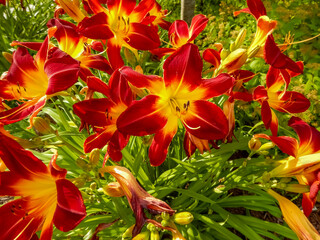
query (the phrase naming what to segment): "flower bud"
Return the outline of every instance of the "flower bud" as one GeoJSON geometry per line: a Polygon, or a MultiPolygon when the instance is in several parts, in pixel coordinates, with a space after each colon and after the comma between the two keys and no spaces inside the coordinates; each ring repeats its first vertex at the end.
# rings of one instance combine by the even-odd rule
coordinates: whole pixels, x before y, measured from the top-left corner
{"type": "Polygon", "coordinates": [[[260,51],[261,46],[257,45],[256,47],[251,50],[250,51],[248,54],[248,58],[252,58],[256,56],[255,55],[260,51]]]}
{"type": "Polygon", "coordinates": [[[239,48],[241,46],[245,39],[247,30],[244,28],[242,29],[241,30],[238,35],[235,42],[235,49],[239,48]]]}
{"type": "Polygon", "coordinates": [[[135,225],[133,225],[127,229],[126,230],[123,234],[122,236],[122,240],[131,239],[132,239],[132,232],[133,230],[135,225]]]}
{"type": "Polygon", "coordinates": [[[298,193],[305,193],[310,191],[310,187],[308,185],[294,184],[286,184],[285,188],[281,188],[287,191],[298,193]]]}
{"type": "Polygon", "coordinates": [[[236,50],[235,43],[236,42],[232,42],[230,45],[230,52],[234,52],[232,51],[236,50]]]}
{"type": "Polygon", "coordinates": [[[105,193],[106,194],[112,197],[121,197],[125,195],[122,188],[118,182],[113,182],[109,183],[103,188],[105,193]]]}
{"type": "Polygon", "coordinates": [[[32,119],[32,123],[35,131],[39,134],[45,135],[48,134],[53,133],[53,129],[52,129],[48,120],[41,117],[35,117],[32,119]]]}
{"type": "Polygon", "coordinates": [[[248,146],[251,151],[256,151],[261,147],[261,143],[259,139],[255,138],[250,138],[252,139],[248,142],[248,146]]]}
{"type": "Polygon", "coordinates": [[[82,169],[86,169],[87,167],[87,162],[83,159],[80,157],[77,159],[76,160],[76,165],[80,167],[82,169]]]}
{"type": "Polygon", "coordinates": [[[156,231],[156,226],[154,224],[150,223],[147,225],[147,229],[152,232],[155,231],[156,231]]]}
{"type": "Polygon", "coordinates": [[[273,142],[269,142],[264,144],[256,151],[263,152],[261,151],[265,151],[268,150],[276,146],[275,145],[273,142]]]}
{"type": "Polygon", "coordinates": [[[174,220],[177,224],[184,225],[188,224],[192,222],[194,218],[192,214],[189,212],[181,212],[174,215],[174,220]]]}
{"type": "Polygon", "coordinates": [[[169,225],[169,222],[166,220],[162,220],[161,223],[162,226],[165,227],[169,225]]]}
{"type": "Polygon", "coordinates": [[[239,48],[229,54],[223,61],[220,68],[225,69],[229,72],[235,71],[235,70],[239,69],[242,65],[246,63],[247,59],[247,50],[242,48],[239,48]]]}
{"type": "Polygon", "coordinates": [[[135,236],[132,240],[149,240],[150,232],[148,231],[144,231],[146,232],[142,232],[135,236]]]}
{"type": "Polygon", "coordinates": [[[162,212],[161,214],[161,218],[164,220],[168,221],[170,218],[170,217],[169,213],[165,212],[162,212]]]}
{"type": "Polygon", "coordinates": [[[158,231],[151,231],[150,236],[150,240],[160,240],[160,236],[158,231]]]}
{"type": "Polygon", "coordinates": [[[90,153],[89,158],[89,162],[93,165],[91,166],[96,166],[98,164],[100,157],[100,149],[96,148],[94,148],[90,153]]]}
{"type": "Polygon", "coordinates": [[[2,52],[3,57],[10,63],[14,62],[13,61],[13,55],[10,53],[6,52],[2,52]]]}
{"type": "Polygon", "coordinates": [[[90,185],[90,189],[94,190],[93,191],[97,189],[97,183],[96,182],[92,182],[90,185]]]}
{"type": "Polygon", "coordinates": [[[221,60],[224,60],[226,57],[227,59],[227,57],[230,53],[231,52],[225,49],[222,49],[220,54],[221,60]]]}

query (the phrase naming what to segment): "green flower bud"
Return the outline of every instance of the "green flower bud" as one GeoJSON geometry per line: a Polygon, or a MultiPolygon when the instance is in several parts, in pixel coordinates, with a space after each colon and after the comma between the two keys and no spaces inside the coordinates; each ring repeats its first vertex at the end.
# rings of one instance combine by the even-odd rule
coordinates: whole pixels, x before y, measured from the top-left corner
{"type": "Polygon", "coordinates": [[[248,142],[248,146],[251,151],[256,151],[261,147],[261,143],[259,139],[255,138],[250,138],[252,139],[248,142]]]}
{"type": "Polygon", "coordinates": [[[235,49],[239,48],[241,46],[245,39],[247,30],[244,28],[242,29],[241,30],[238,35],[235,42],[235,49]]]}
{"type": "Polygon", "coordinates": [[[142,232],[135,236],[132,240],[149,240],[150,234],[150,232],[148,231],[144,231],[146,232],[142,232]]]}
{"type": "Polygon", "coordinates": [[[162,212],[161,214],[161,218],[164,220],[168,221],[170,218],[170,214],[166,212],[162,212]]]}
{"type": "Polygon", "coordinates": [[[162,220],[161,223],[162,226],[165,227],[169,225],[169,222],[166,220],[162,220]]]}
{"type": "Polygon", "coordinates": [[[192,222],[194,218],[192,214],[189,212],[181,212],[174,215],[174,220],[177,224],[184,225],[188,224],[192,222]]]}
{"type": "Polygon", "coordinates": [[[158,231],[151,231],[150,238],[150,240],[160,240],[160,236],[158,231]]]}
{"type": "Polygon", "coordinates": [[[92,166],[96,166],[98,164],[100,157],[100,149],[96,148],[95,148],[90,152],[89,159],[89,160],[92,165],[92,166]]]}
{"type": "Polygon", "coordinates": [[[90,185],[90,189],[94,190],[93,191],[97,189],[97,183],[96,182],[92,182],[90,185]]]}
{"type": "Polygon", "coordinates": [[[33,127],[37,134],[44,135],[48,134],[53,133],[53,130],[50,125],[49,121],[41,117],[35,117],[32,119],[33,127]]]}

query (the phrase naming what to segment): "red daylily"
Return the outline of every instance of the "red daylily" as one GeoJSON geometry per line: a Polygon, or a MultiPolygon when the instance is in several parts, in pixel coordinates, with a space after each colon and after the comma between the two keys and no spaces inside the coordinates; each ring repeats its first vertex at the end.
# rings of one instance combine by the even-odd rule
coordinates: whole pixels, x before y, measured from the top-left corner
{"type": "Polygon", "coordinates": [[[173,47],[171,48],[163,48],[155,49],[151,51],[150,52],[160,58],[164,56],[165,55],[174,53],[175,51],[184,45],[188,43],[190,43],[202,32],[206,26],[208,21],[207,17],[201,14],[197,14],[199,15],[194,16],[189,29],[188,25],[185,21],[181,20],[177,20],[173,22],[169,29],[168,35],[170,40],[170,42],[173,47]]]}
{"type": "Polygon", "coordinates": [[[121,150],[126,146],[130,136],[126,134],[122,133],[117,130],[116,122],[120,114],[127,109],[127,108],[131,103],[133,99],[133,94],[126,80],[123,78],[122,73],[117,70],[111,75],[109,82],[109,86],[100,80],[89,77],[88,82],[89,89],[93,89],[96,91],[104,93],[109,98],[89,99],[74,104],[73,107],[75,114],[79,116],[84,123],[93,127],[95,133],[86,139],[84,145],[84,150],[86,153],[91,151],[95,148],[101,148],[108,144],[108,148],[107,151],[112,160],[116,161],[120,161],[122,157],[121,150]]]}
{"type": "MultiPolygon", "coordinates": [[[[154,220],[148,219],[145,214],[144,209],[145,209],[150,213],[154,215],[159,215],[163,212],[173,215],[175,212],[168,204],[154,197],[145,191],[139,184],[135,178],[132,174],[127,168],[119,166],[108,166],[101,169],[100,171],[103,175],[103,173],[107,172],[114,176],[121,187],[128,200],[129,204],[133,211],[136,219],[136,223],[132,232],[132,237],[135,237],[141,230],[143,226],[146,222],[151,222],[157,226],[163,228],[159,223],[154,220]]],[[[170,228],[169,230],[173,231],[175,234],[177,231],[170,228]]]]}
{"type": "Polygon", "coordinates": [[[263,134],[258,134],[253,137],[259,138],[263,138],[271,140],[274,143],[285,153],[291,156],[287,159],[280,161],[280,165],[270,172],[271,176],[280,177],[287,177],[296,176],[300,184],[302,184],[310,186],[310,193],[304,193],[303,196],[302,205],[305,215],[309,216],[315,203],[318,192],[320,188],[320,132],[313,127],[310,126],[299,118],[293,116],[289,121],[288,125],[293,128],[299,137],[299,142],[294,138],[286,136],[270,136],[263,134]]]}
{"type": "Polygon", "coordinates": [[[124,65],[120,52],[122,45],[136,53],[139,50],[150,50],[160,46],[160,42],[159,37],[155,29],[142,23],[143,20],[154,5],[154,0],[143,0],[137,6],[135,0],[130,0],[108,1],[107,4],[108,9],[102,7],[98,0],[87,0],[88,5],[95,14],[95,15],[80,22],[78,28],[81,33],[85,36],[92,39],[98,39],[107,40],[107,52],[111,65],[114,70],[124,65]]]}
{"type": "Polygon", "coordinates": [[[128,67],[123,67],[120,71],[131,84],[138,88],[147,88],[151,94],[134,103],[118,117],[117,126],[120,132],[126,133],[132,135],[141,136],[156,133],[149,151],[149,156],[151,165],[158,166],[165,160],[170,143],[176,133],[178,125],[178,119],[180,119],[188,132],[198,138],[210,140],[221,139],[226,136],[228,129],[228,125],[227,120],[221,109],[211,102],[205,100],[222,94],[228,91],[231,87],[233,83],[233,79],[227,74],[222,74],[215,78],[209,79],[201,79],[202,65],[202,61],[197,46],[192,44],[186,44],[168,58],[164,64],[164,77],[154,76],[146,76],[138,73],[128,67]]]}
{"type": "Polygon", "coordinates": [[[0,235],[2,239],[31,239],[36,232],[41,230],[40,240],[51,239],[52,236],[53,224],[61,231],[69,231],[76,227],[86,216],[86,211],[80,191],[69,181],[65,179],[67,171],[57,166],[55,162],[57,155],[54,155],[48,167],[44,164],[30,152],[24,149],[16,142],[10,138],[0,134],[0,157],[6,165],[10,171],[0,172],[0,195],[21,196],[21,198],[11,201],[0,208],[0,235]]]}
{"type": "Polygon", "coordinates": [[[80,1],[68,0],[54,0],[57,5],[54,15],[55,18],[59,18],[59,15],[66,13],[75,21],[78,22],[82,21],[86,16],[80,8],[80,1]]]}
{"type": "Polygon", "coordinates": [[[157,28],[157,26],[159,26],[164,29],[167,30],[170,28],[171,24],[171,23],[165,20],[164,19],[168,13],[168,10],[161,10],[161,5],[157,2],[155,2],[153,6],[150,10],[148,14],[149,16],[145,18],[144,22],[151,22],[151,26],[153,26],[157,28]]]}
{"type": "Polygon", "coordinates": [[[59,19],[50,19],[47,25],[50,29],[52,27],[57,29],[53,35],[57,40],[59,45],[59,49],[60,49],[68,54],[73,58],[80,62],[80,75],[85,82],[87,76],[93,75],[89,69],[92,68],[100,70],[106,72],[111,75],[113,71],[112,70],[110,65],[106,58],[105,58],[99,54],[92,54],[90,47],[90,41],[85,37],[78,33],[75,25],[69,22],[59,19]]]}
{"type": "Polygon", "coordinates": [[[30,123],[32,123],[32,118],[37,115],[37,114],[45,104],[47,99],[71,87],[77,80],[80,67],[78,61],[73,59],[65,53],[56,48],[48,49],[48,44],[49,38],[48,36],[42,44],[40,49],[34,58],[28,53],[27,49],[20,47],[13,53],[13,62],[7,74],[0,82],[0,97],[6,100],[16,100],[25,102],[19,106],[0,113],[0,123],[8,124],[22,120],[31,114],[30,123]]]}
{"type": "MultiPolygon", "coordinates": [[[[261,109],[261,113],[262,119],[266,128],[271,130],[273,135],[277,135],[278,127],[278,120],[275,114],[272,109],[282,112],[289,113],[298,113],[303,112],[309,108],[310,104],[309,100],[305,98],[303,94],[297,92],[291,91],[287,91],[288,84],[290,83],[290,78],[298,75],[300,75],[296,73],[289,70],[282,69],[278,69],[271,66],[270,67],[266,77],[266,83],[267,89],[263,86],[259,86],[254,90],[253,95],[253,99],[258,102],[262,105],[261,109]],[[280,91],[283,86],[284,90],[280,91]]],[[[294,63],[299,66],[299,69],[303,69],[303,62],[294,63]]]]}

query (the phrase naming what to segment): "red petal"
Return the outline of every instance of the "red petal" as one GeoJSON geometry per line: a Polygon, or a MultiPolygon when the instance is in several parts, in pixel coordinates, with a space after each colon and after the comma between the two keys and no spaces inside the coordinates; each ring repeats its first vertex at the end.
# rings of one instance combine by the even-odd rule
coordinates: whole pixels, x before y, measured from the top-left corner
{"type": "Polygon", "coordinates": [[[110,65],[110,64],[106,58],[98,54],[83,54],[78,58],[77,58],[81,63],[81,67],[84,67],[97,69],[105,72],[111,75],[113,71],[110,65]]]}
{"type": "Polygon", "coordinates": [[[100,149],[104,147],[110,140],[114,133],[114,131],[110,131],[107,129],[100,133],[96,133],[90,136],[85,140],[84,145],[84,152],[87,153],[91,152],[94,148],[98,148],[100,149]]]}
{"type": "Polygon", "coordinates": [[[222,139],[227,135],[228,131],[228,122],[226,116],[220,108],[214,104],[207,101],[199,100],[191,102],[186,114],[181,114],[181,118],[185,127],[188,132],[198,138],[203,139],[211,140],[222,139]]]}
{"type": "Polygon", "coordinates": [[[121,15],[129,16],[131,12],[132,12],[136,5],[136,0],[108,0],[107,3],[108,9],[112,12],[118,13],[118,15],[123,16],[121,15]]]}
{"type": "Polygon", "coordinates": [[[310,217],[308,216],[311,214],[314,204],[315,206],[315,201],[312,201],[309,196],[309,193],[303,193],[302,204],[303,211],[306,217],[310,217]]]}
{"type": "Polygon", "coordinates": [[[131,90],[126,79],[123,75],[121,71],[117,70],[111,76],[109,80],[110,92],[110,96],[113,102],[118,103],[122,103],[127,106],[129,106],[133,100],[133,95],[131,90]]]}
{"type": "Polygon", "coordinates": [[[268,94],[266,89],[262,86],[258,86],[254,89],[253,96],[253,100],[257,101],[260,100],[264,100],[268,99],[268,94]]]}
{"type": "Polygon", "coordinates": [[[96,127],[102,127],[107,125],[111,122],[107,119],[106,115],[108,110],[114,106],[114,103],[108,99],[104,98],[100,98],[102,99],[91,99],[82,101],[74,104],[73,107],[74,113],[81,118],[81,120],[87,123],[96,127]]]}
{"type": "Polygon", "coordinates": [[[233,99],[235,99],[240,100],[248,102],[253,101],[253,95],[251,93],[243,92],[234,92],[232,93],[233,99]]]}
{"type": "Polygon", "coordinates": [[[170,48],[159,48],[151,50],[150,49],[150,53],[156,57],[159,58],[155,60],[160,60],[163,56],[171,54],[175,52],[177,50],[170,48]]]}
{"type": "MultiPolygon", "coordinates": [[[[270,107],[277,110],[281,112],[298,113],[306,111],[310,106],[310,102],[303,94],[296,92],[287,91],[273,103],[271,98],[269,101],[270,107]]],[[[282,92],[278,92],[278,96],[279,96],[283,93],[282,92]]]]}
{"type": "Polygon", "coordinates": [[[109,142],[107,151],[112,160],[117,162],[121,160],[122,159],[122,155],[121,151],[127,144],[129,140],[129,136],[124,135],[118,131],[115,131],[109,142]]]}
{"type": "Polygon", "coordinates": [[[120,53],[121,49],[121,45],[119,45],[116,39],[112,38],[113,39],[108,40],[107,45],[107,53],[111,66],[114,71],[123,66],[124,66],[124,61],[123,63],[122,57],[120,53]]]}
{"type": "Polygon", "coordinates": [[[201,79],[202,73],[202,68],[203,64],[200,56],[199,51],[197,46],[192,44],[186,44],[177,51],[167,58],[165,62],[163,67],[164,71],[164,77],[165,85],[177,88],[176,92],[178,92],[181,86],[186,87],[191,91],[200,85],[202,81],[201,79]]]}
{"type": "Polygon", "coordinates": [[[163,128],[155,134],[154,138],[151,145],[149,149],[149,157],[151,166],[158,166],[162,164],[165,160],[168,152],[168,148],[171,142],[177,131],[177,126],[178,126],[177,122],[178,118],[174,115],[168,119],[168,120],[164,128],[163,128]]]}
{"type": "Polygon", "coordinates": [[[122,76],[129,82],[134,86],[138,88],[146,88],[152,92],[157,92],[157,89],[153,86],[158,85],[162,85],[159,83],[163,81],[161,77],[154,75],[145,75],[137,72],[130,68],[130,67],[125,66],[120,69],[119,70],[122,76]]]}
{"type": "Polygon", "coordinates": [[[232,88],[234,83],[234,80],[229,74],[224,73],[217,75],[217,77],[209,79],[203,79],[201,85],[194,91],[203,90],[203,96],[201,96],[201,100],[202,98],[203,100],[222,95],[228,91],[232,88]]]}
{"type": "Polygon", "coordinates": [[[276,44],[274,40],[272,35],[270,34],[267,38],[265,45],[264,51],[264,55],[266,63],[270,64],[272,67],[282,69],[288,69],[294,72],[298,73],[302,73],[302,71],[298,64],[297,64],[292,60],[281,52],[279,48],[276,44]]]}
{"type": "Polygon", "coordinates": [[[169,29],[168,35],[169,35],[170,42],[172,43],[174,47],[178,48],[187,43],[189,39],[189,32],[188,25],[185,21],[181,20],[177,20],[173,22],[169,29]]]}
{"type": "Polygon", "coordinates": [[[46,103],[46,97],[42,97],[44,98],[36,98],[26,102],[19,106],[3,112],[0,112],[0,123],[4,124],[5,125],[20,121],[26,118],[30,115],[36,113],[37,113],[43,108],[46,103]]]}
{"type": "Polygon", "coordinates": [[[16,190],[15,187],[18,181],[21,180],[21,177],[11,171],[0,172],[0,196],[19,196],[22,194],[16,190]]]}
{"type": "Polygon", "coordinates": [[[167,117],[164,114],[165,106],[159,104],[159,97],[154,95],[149,95],[138,101],[134,101],[119,117],[117,121],[117,127],[119,131],[131,135],[142,136],[151,134],[155,133],[162,128],[163,128],[167,121],[167,117]]]}
{"type": "Polygon", "coordinates": [[[216,68],[220,66],[221,60],[220,53],[217,51],[213,49],[207,49],[203,52],[203,56],[204,60],[210,63],[216,68]]]}
{"type": "Polygon", "coordinates": [[[206,26],[208,22],[208,18],[204,15],[203,14],[199,14],[195,16],[194,16],[191,23],[189,31],[190,32],[189,35],[191,36],[188,41],[189,42],[193,41],[204,29],[206,26]]]}
{"type": "Polygon", "coordinates": [[[104,82],[98,78],[94,76],[91,76],[87,77],[87,85],[89,89],[94,91],[99,92],[103,94],[108,97],[110,96],[110,90],[108,85],[104,82]]]}
{"type": "Polygon", "coordinates": [[[53,222],[58,229],[65,232],[69,231],[76,227],[86,216],[86,211],[81,194],[77,187],[69,181],[65,179],[56,180],[57,192],[57,207],[55,211],[54,218],[53,222]]]}
{"type": "Polygon", "coordinates": [[[255,137],[253,138],[264,138],[270,140],[279,147],[281,151],[291,156],[292,156],[296,157],[298,152],[299,145],[297,140],[291,137],[285,136],[275,137],[277,136],[269,136],[265,134],[257,134],[253,136],[255,137]]]}
{"type": "MultiPolygon", "coordinates": [[[[66,56],[60,58],[56,57],[54,57],[46,61],[44,68],[49,80],[48,88],[46,92],[46,95],[50,95],[67,89],[77,82],[80,69],[80,63],[76,60],[67,55],[64,55],[66,56]]],[[[57,50],[58,52],[62,50],[57,50]]]]}
{"type": "Polygon", "coordinates": [[[237,70],[231,73],[233,74],[231,74],[235,79],[237,81],[247,82],[251,80],[256,74],[253,73],[253,72],[246,70],[237,70]]]}
{"type": "Polygon", "coordinates": [[[21,199],[17,199],[6,204],[0,208],[0,216],[1,214],[0,223],[0,233],[1,239],[25,239],[23,240],[31,239],[36,232],[39,228],[42,222],[43,218],[37,218],[27,217],[23,218],[20,214],[13,214],[11,210],[13,209],[13,205],[16,206],[20,206],[24,208],[26,207],[26,202],[21,199]]]}
{"type": "Polygon", "coordinates": [[[152,27],[139,23],[131,23],[130,26],[130,31],[129,31],[127,36],[124,40],[132,47],[139,50],[149,50],[157,48],[160,46],[160,41],[158,33],[152,27]]]}
{"type": "Polygon", "coordinates": [[[240,13],[247,13],[252,15],[253,16],[254,16],[249,9],[250,8],[246,8],[233,12],[234,17],[238,16],[240,13]]]}
{"type": "Polygon", "coordinates": [[[48,173],[48,169],[44,163],[33,155],[30,151],[24,150],[17,142],[10,138],[0,133],[0,157],[3,161],[10,171],[27,179],[30,178],[30,174],[48,173]]]}
{"type": "Polygon", "coordinates": [[[90,18],[86,17],[79,23],[78,27],[78,31],[85,36],[92,39],[109,39],[113,37],[114,35],[112,31],[110,29],[108,22],[108,18],[106,14],[107,13],[101,12],[91,17],[90,18]]]}
{"type": "Polygon", "coordinates": [[[31,49],[35,51],[39,51],[42,45],[42,42],[24,42],[14,41],[9,45],[13,47],[14,46],[21,46],[31,49]]]}
{"type": "Polygon", "coordinates": [[[84,6],[86,2],[87,3],[89,7],[89,8],[92,12],[92,13],[96,14],[102,12],[106,10],[105,8],[101,6],[101,3],[105,4],[102,1],[98,0],[86,0],[88,1],[84,1],[83,0],[84,6]]]}
{"type": "Polygon", "coordinates": [[[155,5],[155,1],[153,0],[143,0],[139,2],[139,3],[134,9],[131,13],[130,16],[130,21],[136,22],[140,22],[140,24],[142,20],[143,21],[147,14],[153,7],[155,5]]]}
{"type": "Polygon", "coordinates": [[[266,15],[266,10],[261,0],[247,0],[247,5],[252,15],[257,19],[261,16],[266,15]]]}
{"type": "Polygon", "coordinates": [[[184,138],[184,144],[183,142],[185,152],[189,159],[191,157],[196,150],[198,148],[193,143],[189,137],[189,134],[186,130],[184,138]]]}
{"type": "Polygon", "coordinates": [[[296,117],[292,117],[289,121],[288,125],[293,128],[298,135],[300,143],[299,150],[299,156],[315,153],[319,152],[320,150],[320,132],[316,129],[300,119],[300,118],[296,117]]]}

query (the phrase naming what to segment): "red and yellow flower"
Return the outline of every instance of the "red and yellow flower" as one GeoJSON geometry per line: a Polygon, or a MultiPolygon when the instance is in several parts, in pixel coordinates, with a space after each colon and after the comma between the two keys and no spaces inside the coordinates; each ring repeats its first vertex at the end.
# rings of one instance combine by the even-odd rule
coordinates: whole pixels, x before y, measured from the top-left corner
{"type": "Polygon", "coordinates": [[[88,125],[91,125],[95,133],[86,139],[84,145],[84,150],[86,153],[91,151],[95,148],[101,148],[108,144],[108,148],[107,151],[112,160],[116,161],[120,161],[122,157],[121,150],[126,146],[130,136],[124,133],[118,132],[116,123],[119,116],[131,103],[133,99],[133,94],[127,82],[120,71],[116,70],[111,76],[109,82],[109,86],[100,80],[93,77],[88,78],[88,88],[105,94],[109,98],[92,99],[88,99],[77,103],[73,105],[74,112],[81,118],[82,122],[88,125]]]}
{"type": "Polygon", "coordinates": [[[53,223],[60,231],[69,231],[76,227],[86,216],[86,211],[80,191],[69,181],[65,179],[67,171],[57,166],[55,162],[57,158],[57,154],[54,155],[48,167],[44,164],[30,152],[24,149],[16,142],[10,138],[0,134],[0,157],[10,171],[0,172],[0,195],[21,196],[21,198],[11,201],[0,208],[0,236],[4,239],[31,239],[37,231],[41,230],[40,240],[51,239],[53,228],[53,223]]]}
{"type": "Polygon", "coordinates": [[[302,203],[303,209],[306,216],[309,216],[315,203],[320,184],[320,132],[313,127],[310,126],[299,118],[293,116],[287,124],[294,129],[298,135],[299,141],[294,138],[286,136],[270,136],[263,134],[258,134],[253,137],[260,138],[265,138],[270,140],[274,143],[285,153],[292,156],[279,162],[281,164],[270,172],[270,177],[289,177],[296,176],[300,184],[306,185],[310,186],[310,193],[304,193],[302,203]]]}
{"type": "Polygon", "coordinates": [[[20,47],[13,53],[13,62],[8,72],[0,82],[0,97],[6,100],[16,100],[23,103],[19,106],[0,113],[0,123],[4,124],[8,124],[19,121],[31,115],[30,124],[32,124],[32,119],[41,109],[49,98],[56,95],[72,86],[77,81],[80,68],[78,60],[75,60],[57,48],[48,49],[48,45],[49,37],[46,37],[34,59],[29,53],[26,48],[20,47]]]}
{"type": "MultiPolygon", "coordinates": [[[[289,113],[298,113],[306,111],[309,108],[310,104],[309,100],[302,94],[294,91],[287,91],[287,88],[290,82],[291,77],[299,75],[295,72],[289,70],[283,69],[278,69],[274,67],[270,66],[269,70],[266,77],[266,88],[263,86],[259,86],[254,90],[253,95],[253,99],[258,102],[262,105],[261,110],[262,121],[263,121],[266,128],[271,130],[272,134],[276,136],[278,131],[278,120],[276,115],[272,109],[282,112],[289,113]]],[[[297,63],[300,69],[303,69],[303,65],[302,61],[297,63]]]]}
{"type": "Polygon", "coordinates": [[[80,22],[78,28],[81,33],[85,36],[92,39],[98,39],[107,40],[107,52],[109,60],[114,71],[115,70],[124,65],[120,52],[121,48],[123,46],[131,50],[135,53],[139,50],[150,50],[160,46],[160,40],[156,30],[152,27],[142,23],[143,20],[154,5],[154,0],[143,0],[137,6],[135,0],[130,0],[108,1],[107,4],[107,8],[102,7],[98,0],[86,0],[90,8],[95,15],[89,18],[87,17],[80,22]]]}
{"type": "Polygon", "coordinates": [[[170,143],[177,131],[178,125],[178,119],[180,119],[187,131],[191,134],[200,139],[212,140],[224,138],[228,131],[228,123],[226,117],[220,108],[213,103],[205,100],[225,93],[233,86],[233,78],[226,74],[222,74],[215,78],[209,79],[201,79],[202,65],[202,61],[197,46],[192,44],[186,44],[168,58],[164,64],[164,77],[154,76],[146,76],[138,73],[128,67],[121,68],[120,71],[131,84],[138,88],[145,88],[149,90],[150,94],[138,101],[133,102],[133,104],[119,116],[117,123],[119,131],[127,134],[139,136],[147,135],[155,133],[149,152],[149,156],[151,165],[156,166],[160,165],[165,160],[170,143]]]}

